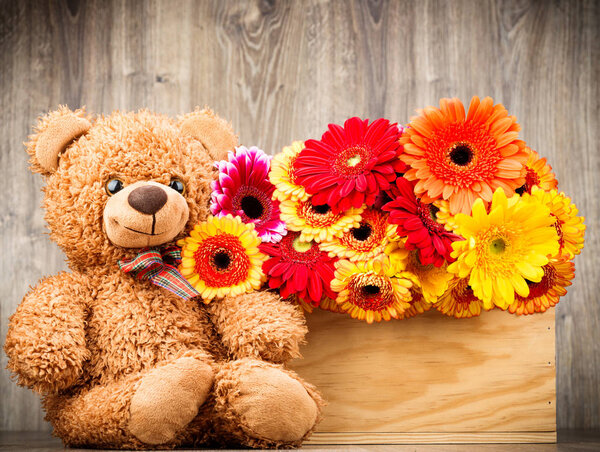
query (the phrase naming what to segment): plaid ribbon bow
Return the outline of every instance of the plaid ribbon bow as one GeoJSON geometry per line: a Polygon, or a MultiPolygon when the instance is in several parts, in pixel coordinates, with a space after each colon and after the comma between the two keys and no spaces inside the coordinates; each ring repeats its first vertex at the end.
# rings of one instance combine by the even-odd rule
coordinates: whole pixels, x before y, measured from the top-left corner
{"type": "Polygon", "coordinates": [[[176,295],[186,300],[199,295],[192,285],[188,282],[178,270],[177,267],[181,261],[181,250],[175,246],[172,246],[161,249],[153,248],[145,248],[141,249],[137,256],[129,260],[119,260],[118,263],[120,269],[127,273],[131,273],[138,279],[144,279],[149,280],[154,284],[170,291],[176,295]]]}

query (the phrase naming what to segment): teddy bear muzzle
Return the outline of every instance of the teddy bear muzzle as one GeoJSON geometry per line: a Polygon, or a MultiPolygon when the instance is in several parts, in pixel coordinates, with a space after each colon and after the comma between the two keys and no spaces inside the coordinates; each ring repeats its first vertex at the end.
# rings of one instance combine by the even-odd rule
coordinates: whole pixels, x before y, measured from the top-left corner
{"type": "Polygon", "coordinates": [[[161,245],[171,241],[184,229],[189,217],[189,209],[184,197],[173,189],[165,185],[150,181],[139,181],[122,189],[109,198],[104,208],[103,223],[104,229],[109,239],[114,245],[126,248],[141,248],[161,245]]]}

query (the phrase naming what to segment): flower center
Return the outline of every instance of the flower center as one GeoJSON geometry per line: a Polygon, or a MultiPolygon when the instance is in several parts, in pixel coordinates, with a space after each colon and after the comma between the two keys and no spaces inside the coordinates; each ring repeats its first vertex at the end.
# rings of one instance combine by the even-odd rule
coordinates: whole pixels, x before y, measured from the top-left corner
{"type": "Polygon", "coordinates": [[[246,250],[238,238],[230,234],[220,234],[205,239],[194,253],[194,257],[195,263],[194,270],[205,282],[208,287],[223,287],[235,285],[246,279],[251,265],[250,259],[246,253],[246,250]]]}
{"type": "Polygon", "coordinates": [[[335,158],[333,169],[336,175],[348,178],[352,178],[364,172],[365,167],[371,156],[371,151],[362,145],[355,145],[342,150],[335,158]]]}
{"type": "Polygon", "coordinates": [[[361,223],[359,227],[357,228],[353,228],[351,232],[354,238],[359,241],[364,241],[368,240],[371,235],[372,231],[372,227],[367,223],[361,223]]]}
{"type": "Polygon", "coordinates": [[[243,211],[246,216],[251,219],[257,219],[261,217],[264,212],[264,208],[261,202],[256,198],[252,196],[244,196],[241,201],[240,204],[243,211]]]}
{"type": "Polygon", "coordinates": [[[367,297],[372,297],[378,295],[380,292],[380,287],[375,285],[369,284],[368,284],[362,287],[363,296],[367,297]]]}
{"type": "Polygon", "coordinates": [[[300,235],[297,236],[297,237],[293,239],[292,244],[293,247],[295,251],[302,253],[304,253],[308,251],[312,248],[313,242],[304,242],[300,241],[300,235]]]}
{"type": "Polygon", "coordinates": [[[229,255],[226,251],[218,251],[213,257],[213,263],[217,270],[221,271],[226,270],[229,266],[231,262],[231,259],[229,255]]]}
{"type": "Polygon", "coordinates": [[[354,156],[349,158],[346,163],[350,167],[354,167],[360,163],[361,159],[360,155],[356,155],[354,156]]]}
{"type": "Polygon", "coordinates": [[[449,157],[450,161],[456,165],[461,166],[467,166],[473,159],[474,154],[470,146],[466,143],[455,143],[449,153],[449,157]]]}
{"type": "Polygon", "coordinates": [[[493,240],[492,240],[490,244],[490,253],[498,255],[504,253],[505,250],[507,246],[506,242],[501,238],[497,238],[493,240]]]}
{"type": "Polygon", "coordinates": [[[432,203],[428,205],[429,207],[429,213],[432,220],[435,221],[437,220],[437,213],[438,213],[440,209],[432,203]]]}
{"type": "Polygon", "coordinates": [[[515,190],[515,192],[522,196],[525,192],[531,194],[532,187],[538,185],[539,185],[540,181],[539,177],[535,171],[530,168],[527,168],[526,173],[526,179],[525,184],[515,190]]]}
{"type": "Polygon", "coordinates": [[[331,209],[329,205],[328,204],[318,205],[316,206],[311,204],[312,208],[313,211],[318,214],[323,215],[328,213],[331,209]]]}
{"type": "Polygon", "coordinates": [[[394,301],[393,293],[393,289],[390,281],[383,277],[372,273],[354,274],[348,288],[350,292],[348,301],[352,304],[366,311],[380,311],[392,305],[394,301]]]}

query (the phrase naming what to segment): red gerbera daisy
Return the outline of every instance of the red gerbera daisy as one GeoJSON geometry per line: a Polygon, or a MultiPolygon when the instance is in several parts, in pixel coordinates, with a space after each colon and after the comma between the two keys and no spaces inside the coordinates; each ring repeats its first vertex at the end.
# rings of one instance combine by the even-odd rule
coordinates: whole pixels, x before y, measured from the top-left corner
{"type": "Polygon", "coordinates": [[[264,243],[260,245],[260,251],[272,257],[263,264],[263,272],[269,276],[268,283],[270,288],[280,290],[281,297],[285,299],[294,294],[303,301],[317,307],[324,296],[335,299],[337,295],[330,289],[330,283],[334,276],[335,270],[334,264],[339,259],[329,257],[327,252],[321,251],[316,241],[304,242],[300,241],[300,232],[289,231],[278,244],[264,243]]]}
{"type": "Polygon", "coordinates": [[[412,183],[400,176],[396,181],[396,187],[392,190],[388,190],[388,194],[393,195],[394,199],[383,206],[383,210],[390,212],[388,222],[397,225],[397,234],[401,237],[407,237],[405,248],[410,249],[418,249],[420,262],[424,265],[433,264],[438,267],[442,266],[445,260],[451,261],[452,242],[461,239],[457,235],[445,230],[444,226],[436,221],[435,216],[437,208],[432,204],[424,204],[415,196],[412,183]]]}
{"type": "Polygon", "coordinates": [[[391,124],[387,119],[378,119],[370,124],[368,120],[353,117],[347,120],[343,127],[330,123],[328,131],[324,133],[321,140],[309,140],[305,142],[305,149],[299,153],[295,163],[297,182],[303,186],[308,193],[313,195],[313,204],[318,205],[328,204],[335,213],[347,210],[351,207],[360,208],[363,204],[372,205],[380,191],[387,189],[396,177],[396,172],[403,172],[406,167],[399,159],[402,149],[399,144],[400,130],[396,124],[391,124]]]}

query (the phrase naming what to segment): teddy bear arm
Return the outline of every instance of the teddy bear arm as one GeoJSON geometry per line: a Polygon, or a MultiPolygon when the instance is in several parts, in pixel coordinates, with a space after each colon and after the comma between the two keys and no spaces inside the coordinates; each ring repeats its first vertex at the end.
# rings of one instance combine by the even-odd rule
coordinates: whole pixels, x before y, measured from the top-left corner
{"type": "Polygon", "coordinates": [[[82,372],[83,363],[89,358],[89,351],[86,346],[85,331],[86,300],[91,296],[85,277],[68,273],[62,273],[44,280],[27,294],[9,321],[9,326],[4,349],[9,359],[8,367],[21,385],[29,387],[40,394],[52,394],[69,387],[76,383],[82,372]]]}
{"type": "Polygon", "coordinates": [[[212,312],[212,320],[233,357],[238,359],[245,358],[256,358],[275,363],[283,363],[300,356],[299,347],[304,341],[307,330],[303,314],[293,305],[282,300],[274,293],[261,291],[213,301],[208,307],[212,312]]]}

